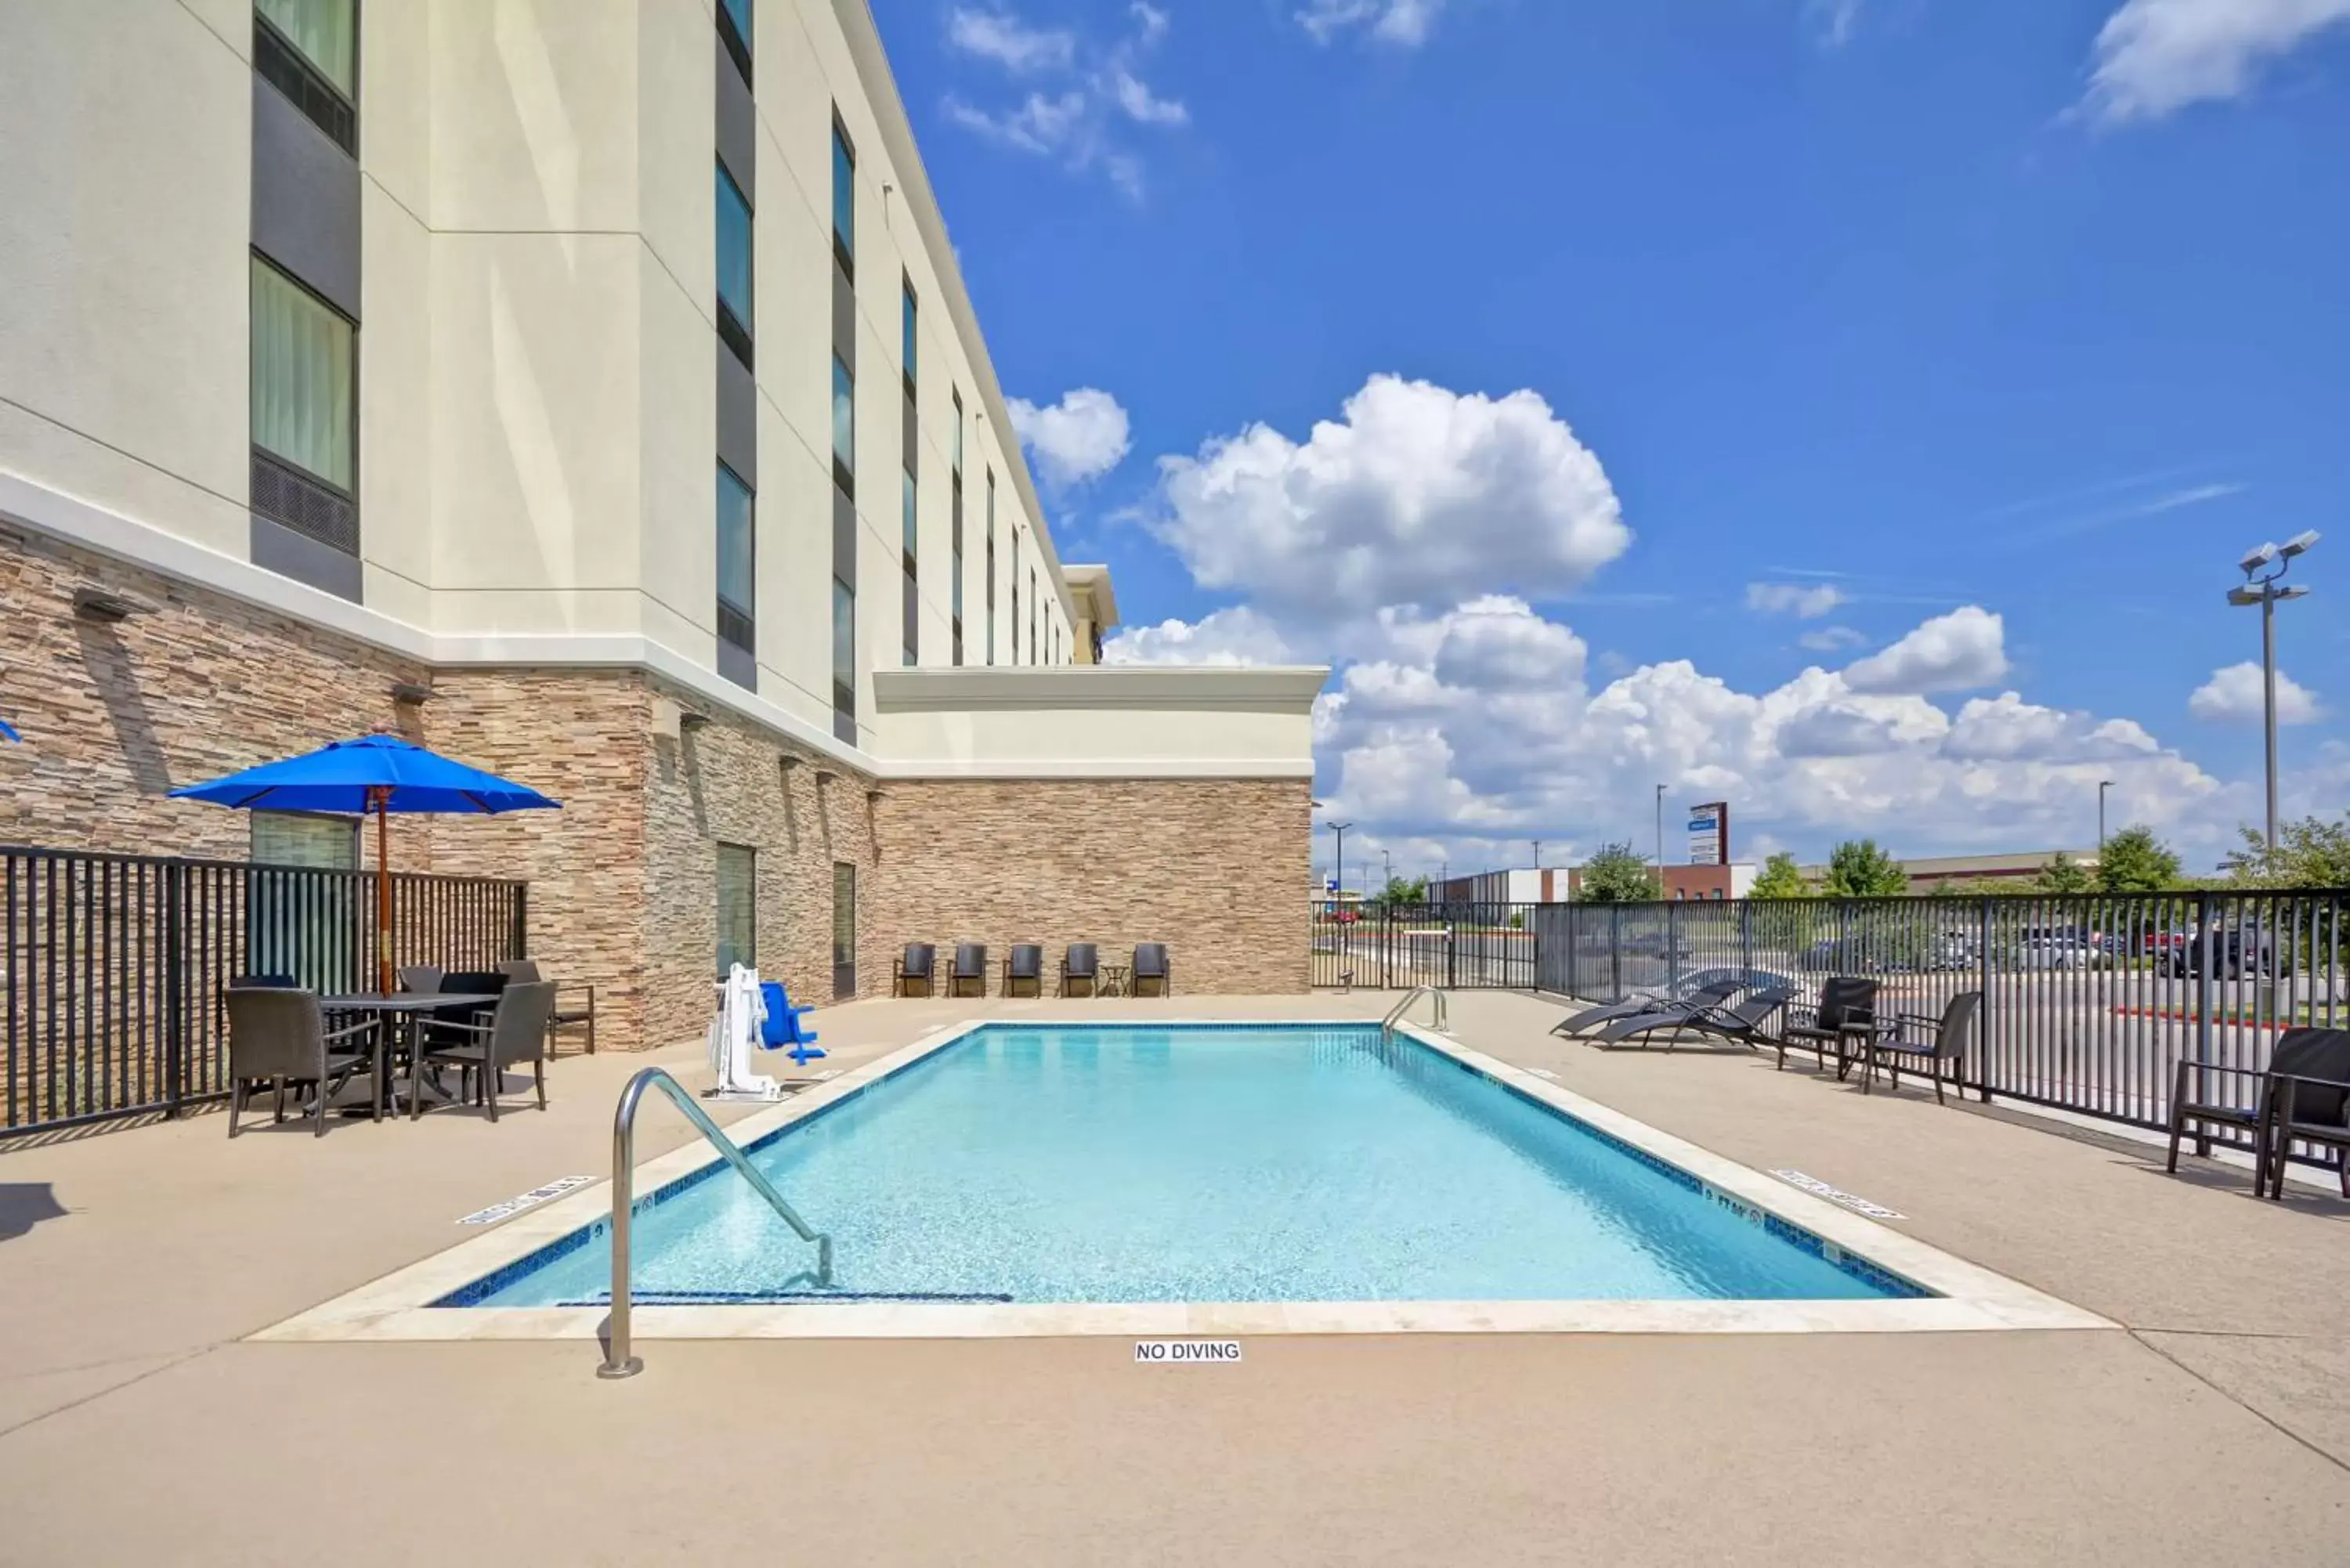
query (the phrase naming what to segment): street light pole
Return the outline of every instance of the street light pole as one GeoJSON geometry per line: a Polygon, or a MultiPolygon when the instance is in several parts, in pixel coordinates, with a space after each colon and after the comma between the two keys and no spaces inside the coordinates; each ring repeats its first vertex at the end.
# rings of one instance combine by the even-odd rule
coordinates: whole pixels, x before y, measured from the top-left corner
{"type": "Polygon", "coordinates": [[[1336,841],[1336,864],[1334,877],[1337,885],[1336,903],[1339,911],[1343,912],[1345,891],[1343,849],[1345,833],[1353,826],[1353,823],[1334,823],[1330,825],[1335,834],[1336,841]]]}
{"type": "Polygon", "coordinates": [[[2262,611],[2262,651],[2266,795],[2265,843],[2270,869],[2274,866],[2277,844],[2278,807],[2278,727],[2276,701],[2275,607],[2278,602],[2304,597],[2309,591],[2305,586],[2281,586],[2293,560],[2309,550],[2321,536],[2313,529],[2282,545],[2266,544],[2247,555],[2239,564],[2247,584],[2229,591],[2228,601],[2237,607],[2259,606],[2262,611]]]}
{"type": "Polygon", "coordinates": [[[2098,819],[2097,849],[2101,867],[2107,836],[2106,826],[2106,792],[2114,786],[2114,781],[2100,781],[2098,787],[2098,819]]]}
{"type": "Polygon", "coordinates": [[[1663,809],[1667,785],[1659,783],[1656,787],[1656,826],[1657,863],[1659,869],[1660,885],[1665,862],[1664,848],[1663,809]]]}

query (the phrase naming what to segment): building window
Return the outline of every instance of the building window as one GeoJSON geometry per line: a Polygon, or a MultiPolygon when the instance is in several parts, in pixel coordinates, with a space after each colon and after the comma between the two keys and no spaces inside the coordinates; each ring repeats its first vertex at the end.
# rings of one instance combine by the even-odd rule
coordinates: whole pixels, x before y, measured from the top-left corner
{"type": "Polygon", "coordinates": [[[356,154],[357,43],[356,0],[255,0],[255,65],[259,73],[347,152],[356,154]]]}
{"type": "Polygon", "coordinates": [[[836,114],[833,123],[833,241],[836,258],[845,275],[854,281],[855,235],[855,156],[844,129],[836,114]]]}
{"type": "Polygon", "coordinates": [[[985,663],[993,667],[997,659],[997,571],[995,509],[996,482],[991,467],[985,473],[984,558],[985,642],[985,663]]]}
{"type": "Polygon", "coordinates": [[[353,556],[359,551],[356,493],[355,327],[349,320],[255,254],[250,262],[250,428],[255,457],[251,501],[256,513],[353,556]]]}
{"type": "Polygon", "coordinates": [[[751,847],[722,843],[716,845],[716,974],[726,979],[734,964],[756,967],[756,851],[751,847]]]}
{"type": "Polygon", "coordinates": [[[917,299],[910,279],[902,282],[901,323],[901,350],[902,370],[906,392],[910,400],[915,396],[918,361],[917,337],[917,299]]]}
{"type": "Polygon", "coordinates": [[[857,893],[857,867],[851,863],[837,862],[834,866],[832,940],[835,998],[852,998],[857,992],[856,972],[858,943],[857,893]]]}
{"type": "Polygon", "coordinates": [[[1020,591],[1020,540],[1015,531],[1012,549],[1009,613],[1010,623],[1010,663],[1016,665],[1020,662],[1021,599],[1020,591]]]}
{"type": "Polygon", "coordinates": [[[746,651],[755,651],[755,588],[754,502],[752,491],[723,462],[717,468],[716,549],[717,574],[717,622],[720,639],[746,651]]]}
{"type": "Polygon", "coordinates": [[[250,861],[256,864],[352,871],[359,867],[358,825],[356,818],[338,815],[256,810],[249,813],[250,861]]]}
{"type": "Polygon", "coordinates": [[[746,83],[752,81],[754,73],[750,46],[753,26],[751,0],[720,0],[717,11],[717,26],[721,40],[746,83]]]}
{"type": "Polygon", "coordinates": [[[1033,664],[1037,661],[1038,644],[1037,636],[1040,598],[1035,572],[1032,566],[1029,573],[1030,611],[1028,624],[1028,661],[1033,664]]]}
{"type": "Polygon", "coordinates": [[[716,283],[719,334],[747,368],[752,362],[754,288],[752,212],[748,202],[722,162],[715,172],[716,244],[716,283]]]}
{"type": "Polygon", "coordinates": [[[917,488],[914,474],[905,472],[902,476],[902,514],[901,529],[903,590],[902,664],[910,668],[917,664],[919,623],[917,525],[917,488]]]}
{"type": "Polygon", "coordinates": [[[832,669],[833,701],[836,716],[853,722],[856,709],[855,612],[855,591],[850,585],[836,576],[833,583],[832,622],[832,669]]]}
{"type": "Polygon", "coordinates": [[[958,389],[950,392],[953,417],[953,427],[951,437],[951,472],[959,482],[963,472],[964,446],[964,409],[958,389]]]}
{"type": "Polygon", "coordinates": [[[854,378],[846,364],[837,353],[833,358],[832,395],[832,439],[834,476],[845,493],[854,496],[855,437],[854,378]]]}
{"type": "Polygon", "coordinates": [[[959,391],[951,392],[953,423],[951,440],[951,649],[952,664],[958,668],[964,662],[963,616],[965,566],[962,469],[964,413],[959,391]]]}

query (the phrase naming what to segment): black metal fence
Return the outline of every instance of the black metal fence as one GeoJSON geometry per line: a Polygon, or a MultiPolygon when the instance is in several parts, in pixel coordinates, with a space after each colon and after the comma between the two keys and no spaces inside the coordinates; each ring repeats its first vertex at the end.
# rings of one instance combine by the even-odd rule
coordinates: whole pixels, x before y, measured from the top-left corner
{"type": "MultiPolygon", "coordinates": [[[[379,906],[373,873],[0,846],[0,937],[5,937],[5,1011],[0,1011],[0,1067],[5,1067],[0,1137],[147,1112],[169,1112],[226,1094],[225,1020],[220,992],[236,974],[289,974],[304,986],[331,992],[375,988],[379,906]]],[[[525,955],[526,883],[397,873],[391,878],[390,942],[394,961],[476,970],[525,955]]]]}
{"type": "Polygon", "coordinates": [[[2301,1023],[2350,1028],[2350,889],[2160,894],[1595,904],[1315,907],[1313,971],[1315,985],[1503,987],[1606,1001],[1677,987],[1713,971],[1782,977],[1809,1004],[1830,975],[1867,975],[1880,981],[1880,1012],[1936,1016],[1957,992],[1980,990],[1985,1004],[1961,1076],[1969,1090],[2143,1127],[2166,1127],[2178,1062],[2263,1069],[2280,1033],[2301,1023]]]}

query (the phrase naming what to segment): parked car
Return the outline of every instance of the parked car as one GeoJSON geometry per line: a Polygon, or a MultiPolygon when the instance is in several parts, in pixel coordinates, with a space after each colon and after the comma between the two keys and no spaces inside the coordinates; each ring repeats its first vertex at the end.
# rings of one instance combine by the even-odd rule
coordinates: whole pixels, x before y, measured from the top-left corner
{"type": "Polygon", "coordinates": [[[2098,967],[2106,961],[2100,937],[2077,926],[2026,928],[2018,945],[2017,961],[2022,969],[2077,970],[2098,967]]]}
{"type": "MultiPolygon", "coordinates": [[[[2250,924],[2220,929],[2212,934],[2210,945],[2214,951],[2214,978],[2234,980],[2291,971],[2289,961],[2282,968],[2278,967],[2275,943],[2267,930],[2250,924]]],[[[2200,934],[2182,933],[2184,940],[2163,958],[2165,971],[2175,978],[2186,978],[2201,973],[2207,943],[2200,934]]]]}

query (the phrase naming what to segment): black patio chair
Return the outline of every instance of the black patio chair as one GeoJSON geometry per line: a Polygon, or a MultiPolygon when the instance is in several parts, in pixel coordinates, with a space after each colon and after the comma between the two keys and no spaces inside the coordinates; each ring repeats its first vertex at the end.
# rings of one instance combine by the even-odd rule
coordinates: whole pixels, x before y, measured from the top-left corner
{"type": "Polygon", "coordinates": [[[933,995],[935,989],[935,947],[931,943],[915,942],[906,944],[901,957],[896,961],[893,971],[892,996],[910,997],[917,994],[914,987],[920,986],[919,995],[926,998],[933,995]]]}
{"type": "MultiPolygon", "coordinates": [[[[2281,1108],[2277,1080],[2283,1078],[2325,1080],[2350,1078],[2350,1031],[2303,1027],[2286,1031],[2279,1039],[2266,1070],[2181,1060],[2175,1069],[2166,1169],[2175,1175],[2181,1140],[2191,1137],[2198,1157],[2210,1156],[2214,1129],[2227,1129],[2251,1136],[2256,1168],[2254,1192],[2261,1192],[2267,1181],[2272,1144],[2281,1108]]],[[[2297,1117],[2324,1107],[2314,1100],[2293,1107],[2297,1117]]]]}
{"type": "MultiPolygon", "coordinates": [[[[597,994],[594,983],[556,981],[556,1005],[549,1023],[548,1059],[556,1058],[559,1032],[566,1028],[585,1026],[585,1054],[597,1054],[597,994]],[[582,994],[585,1001],[567,1005],[563,999],[567,991],[582,994]]],[[[536,961],[526,958],[500,962],[497,970],[507,977],[508,984],[540,981],[545,978],[536,961]]]]}
{"type": "Polygon", "coordinates": [[[1130,994],[1138,997],[1148,994],[1160,996],[1171,995],[1171,968],[1167,945],[1158,942],[1139,943],[1133,950],[1130,994]],[[1146,992],[1146,985],[1153,988],[1146,992]]]}
{"type": "Polygon", "coordinates": [[[2350,1199],[2350,1030],[2314,1030],[2310,1032],[2329,1037],[2311,1052],[2322,1064],[2304,1073],[2278,1073],[2276,1121],[2269,1141],[2271,1161],[2270,1198],[2282,1201],[2288,1155],[2294,1141],[2314,1145],[2334,1151],[2345,1199],[2350,1199]]]}
{"type": "Polygon", "coordinates": [[[328,1031],[316,992],[277,986],[230,987],[224,997],[229,1027],[230,1138],[239,1136],[239,1118],[255,1085],[267,1083],[276,1088],[275,1122],[284,1122],[286,1090],[308,1088],[314,1095],[310,1114],[315,1136],[323,1136],[330,1101],[359,1071],[374,1071],[373,1120],[381,1121],[383,1105],[379,1033],[373,1019],[328,1031]],[[345,1043],[366,1039],[366,1049],[352,1049],[345,1043]]]}
{"type": "Polygon", "coordinates": [[[400,991],[415,994],[436,994],[441,992],[446,971],[438,965],[416,965],[402,967],[397,973],[400,991]]]}
{"type": "Polygon", "coordinates": [[[1585,1008],[1568,1015],[1549,1032],[1553,1034],[1574,1038],[1587,1030],[1647,1013],[1724,1003],[1747,986],[1744,974],[1710,973],[1705,978],[1691,977],[1697,983],[1685,982],[1678,989],[1639,993],[1618,1002],[1585,1008]]]}
{"type": "Polygon", "coordinates": [[[1008,957],[1004,963],[1001,994],[1006,997],[1021,996],[1024,986],[1026,995],[1042,998],[1042,946],[1035,943],[1016,943],[1012,945],[1008,957]]]}
{"type": "Polygon", "coordinates": [[[411,1070],[410,1115],[412,1121],[421,1111],[421,1078],[427,1069],[454,1066],[460,1070],[460,1099],[472,1085],[493,1124],[498,1119],[504,1069],[527,1062],[532,1064],[538,1109],[546,1109],[545,1069],[549,1022],[553,1012],[556,985],[548,981],[514,982],[504,987],[487,1023],[436,1023],[437,1036],[420,1049],[411,1070]],[[465,1037],[452,1043],[451,1034],[465,1037]]]}
{"type": "Polygon", "coordinates": [[[1876,1069],[1880,1060],[1887,1065],[1892,1088],[1898,1092],[1898,1074],[1903,1063],[1921,1064],[1932,1077],[1938,1104],[1944,1104],[1944,1064],[1949,1064],[1949,1079],[1955,1085],[1962,1078],[1963,1056],[1980,1014],[1982,1000],[1981,992],[1970,991],[1954,995],[1939,1019],[1907,1013],[1896,1015],[1893,1033],[1874,1032],[1855,1037],[1854,1047],[1864,1067],[1864,1094],[1871,1091],[1876,1069]]]}
{"type": "Polygon", "coordinates": [[[1830,1049],[1835,1051],[1840,1078],[1847,1066],[1847,1054],[1856,1040],[1874,1034],[1876,1024],[1876,1005],[1880,985],[1876,980],[1853,977],[1831,977],[1823,986],[1821,997],[1809,1023],[1786,1024],[1776,1042],[1778,1069],[1783,1068],[1788,1049],[1812,1049],[1820,1065],[1825,1067],[1830,1049]]]}
{"type": "Polygon", "coordinates": [[[988,969],[987,948],[983,943],[959,943],[956,948],[952,969],[950,977],[950,996],[985,996],[988,969]],[[966,992],[965,986],[972,988],[966,992]]]}
{"type": "Polygon", "coordinates": [[[1088,942],[1070,944],[1066,949],[1061,966],[1059,994],[1064,997],[1078,995],[1092,996],[1097,992],[1098,967],[1097,944],[1088,942]]]}

